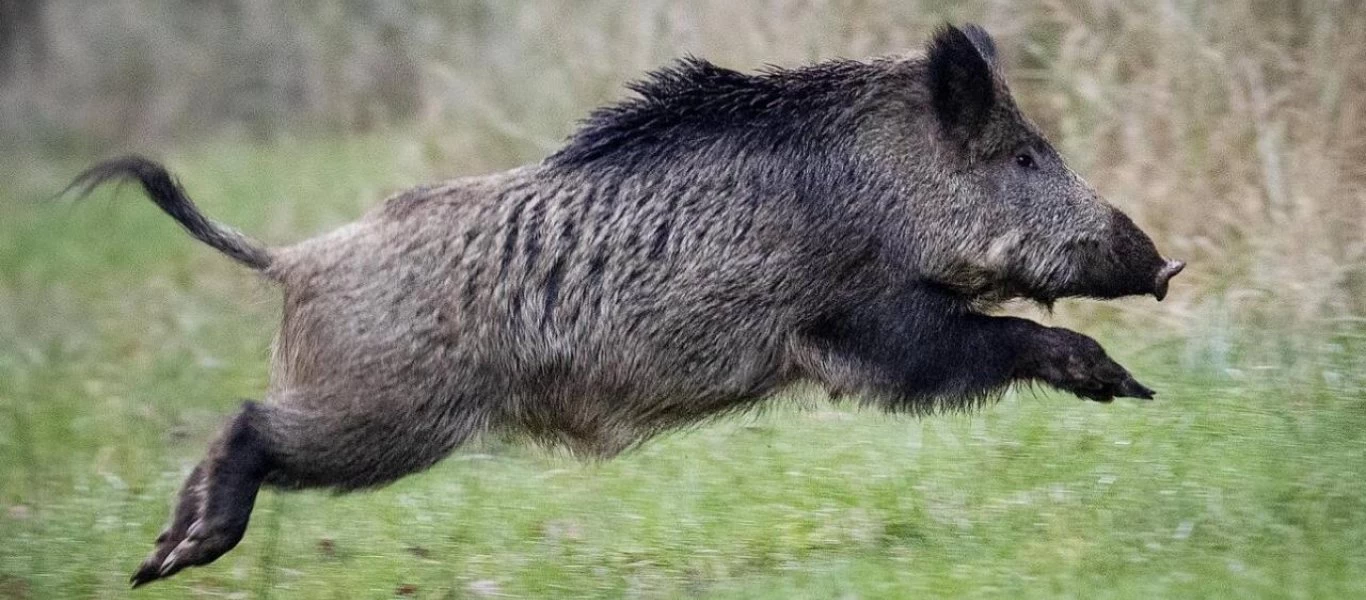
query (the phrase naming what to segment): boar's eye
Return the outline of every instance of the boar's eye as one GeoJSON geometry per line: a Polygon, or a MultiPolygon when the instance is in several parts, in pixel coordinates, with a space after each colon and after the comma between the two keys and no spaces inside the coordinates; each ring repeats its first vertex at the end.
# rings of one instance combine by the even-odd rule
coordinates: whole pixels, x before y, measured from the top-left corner
{"type": "Polygon", "coordinates": [[[1034,159],[1030,154],[1023,153],[1016,156],[1015,159],[1016,164],[1022,168],[1029,169],[1037,169],[1037,165],[1034,159]]]}

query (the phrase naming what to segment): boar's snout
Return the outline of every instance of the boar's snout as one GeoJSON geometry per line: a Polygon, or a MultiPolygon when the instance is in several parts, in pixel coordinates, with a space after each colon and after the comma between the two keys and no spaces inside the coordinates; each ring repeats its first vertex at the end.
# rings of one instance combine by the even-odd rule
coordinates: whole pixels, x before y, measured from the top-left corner
{"type": "Polygon", "coordinates": [[[1153,296],[1159,301],[1163,300],[1167,293],[1170,279],[1181,272],[1185,266],[1184,261],[1167,259],[1163,267],[1158,272],[1155,278],[1153,290],[1153,296]]]}
{"type": "Polygon", "coordinates": [[[1149,236],[1139,229],[1128,217],[1118,210],[1112,210],[1110,224],[1104,242],[1095,247],[1096,252],[1082,252],[1077,255],[1081,267],[1077,284],[1068,288],[1062,295],[1083,296],[1106,299],[1134,295],[1151,295],[1160,301],[1166,297],[1171,279],[1183,270],[1185,262],[1163,257],[1149,236]]]}

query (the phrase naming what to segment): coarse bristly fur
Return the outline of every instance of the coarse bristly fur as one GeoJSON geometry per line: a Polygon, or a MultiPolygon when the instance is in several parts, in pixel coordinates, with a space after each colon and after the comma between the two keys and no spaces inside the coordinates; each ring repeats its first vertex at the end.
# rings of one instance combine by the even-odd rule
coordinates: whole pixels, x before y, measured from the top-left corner
{"type": "Polygon", "coordinates": [[[130,177],[197,238],[283,285],[284,317],[265,403],[246,403],[189,478],[168,528],[132,580],[138,585],[214,560],[242,539],[258,487],[353,489],[383,484],[433,464],[481,431],[517,432],[592,456],[611,456],[658,432],[756,406],[784,388],[807,381],[892,411],[919,413],[973,405],[1017,382],[1042,382],[1095,400],[1152,395],[1085,335],[986,312],[1012,297],[1050,303],[1061,297],[1162,296],[1181,263],[1162,259],[1149,238],[1074,174],[1012,101],[987,32],[973,26],[939,29],[923,54],[742,73],[688,57],[632,86],[636,97],[594,112],[564,148],[537,165],[410,190],[391,198],[361,221],[296,245],[269,249],[202,216],[162,166],[132,157],[98,165],[77,180],[79,186],[130,177]]]}

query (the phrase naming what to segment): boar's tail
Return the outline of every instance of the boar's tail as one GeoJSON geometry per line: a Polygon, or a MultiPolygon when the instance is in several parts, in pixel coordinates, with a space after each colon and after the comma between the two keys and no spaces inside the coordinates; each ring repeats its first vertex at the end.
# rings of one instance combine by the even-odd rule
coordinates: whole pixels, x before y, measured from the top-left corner
{"type": "Polygon", "coordinates": [[[128,156],[98,163],[76,177],[63,194],[77,187],[83,197],[102,184],[112,181],[132,179],[139,183],[154,203],[173,218],[195,238],[253,269],[264,272],[271,265],[272,255],[262,244],[227,226],[214,222],[203,215],[167,170],[160,164],[139,156],[128,156]]]}

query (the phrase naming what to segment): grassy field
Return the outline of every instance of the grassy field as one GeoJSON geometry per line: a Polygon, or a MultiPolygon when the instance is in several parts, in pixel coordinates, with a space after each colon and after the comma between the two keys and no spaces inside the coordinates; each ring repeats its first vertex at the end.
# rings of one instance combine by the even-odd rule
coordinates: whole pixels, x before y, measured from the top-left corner
{"type": "MultiPolygon", "coordinates": [[[[1281,355],[1243,352],[1244,339],[1275,347],[1274,332],[1204,330],[1198,339],[1101,327],[1093,333],[1160,395],[1158,402],[1098,405],[1051,393],[1020,392],[977,414],[898,419],[828,404],[818,398],[794,398],[765,413],[675,434],[612,462],[586,465],[559,454],[486,440],[437,467],[379,491],[339,497],[319,493],[263,494],[245,542],[219,562],[135,592],[141,598],[625,597],[889,598],[913,596],[1018,597],[1366,597],[1366,388],[1360,327],[1346,325],[1281,355]]],[[[0,598],[123,597],[129,575],[163,524],[172,495],[216,428],[241,399],[260,396],[279,299],[273,289],[186,236],[131,188],[76,204],[34,201],[61,186],[80,164],[25,165],[24,183],[0,191],[0,598]]],[[[353,138],[337,143],[284,142],[267,148],[228,144],[196,148],[168,158],[207,213],[278,244],[348,221],[392,190],[432,176],[414,167],[417,148],[353,138]]],[[[1152,308],[1151,299],[1122,302],[1130,313],[1152,308]]]]}

